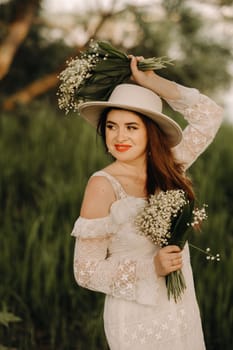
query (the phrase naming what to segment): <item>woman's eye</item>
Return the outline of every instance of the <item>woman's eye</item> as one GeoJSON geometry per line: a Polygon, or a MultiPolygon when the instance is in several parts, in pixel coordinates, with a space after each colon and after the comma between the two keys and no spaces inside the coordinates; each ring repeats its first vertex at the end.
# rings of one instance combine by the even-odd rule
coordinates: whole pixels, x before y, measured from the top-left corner
{"type": "Polygon", "coordinates": [[[137,127],[133,126],[128,126],[127,129],[130,130],[137,130],[137,127]]]}
{"type": "Polygon", "coordinates": [[[115,128],[115,126],[110,124],[106,125],[106,128],[110,130],[114,130],[115,128]]]}

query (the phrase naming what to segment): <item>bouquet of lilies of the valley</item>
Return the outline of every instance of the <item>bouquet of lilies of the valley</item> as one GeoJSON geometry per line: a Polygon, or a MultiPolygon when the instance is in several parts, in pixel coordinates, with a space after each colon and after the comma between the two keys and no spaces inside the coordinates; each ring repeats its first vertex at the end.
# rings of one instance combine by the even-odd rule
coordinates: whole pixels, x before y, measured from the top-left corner
{"type": "MultiPolygon", "coordinates": [[[[120,51],[107,42],[103,41],[91,41],[87,50],[81,53],[80,57],[77,57],[68,62],[67,67],[60,73],[59,78],[61,81],[58,94],[58,102],[60,109],[64,109],[67,114],[70,110],[77,111],[79,104],[86,101],[99,100],[107,100],[114,88],[119,84],[124,83],[130,80],[131,73],[130,64],[130,57],[125,53],[120,51]]],[[[152,70],[157,70],[166,67],[167,64],[171,64],[171,60],[161,57],[157,58],[153,57],[151,58],[143,59],[138,62],[138,68],[143,71],[152,70]]]]}
{"type": "MultiPolygon", "coordinates": [[[[160,247],[163,247],[169,245],[176,245],[183,249],[190,233],[190,228],[199,227],[203,220],[207,219],[206,209],[205,211],[206,204],[201,208],[194,208],[194,201],[189,201],[183,190],[170,190],[166,191],[161,191],[157,194],[149,196],[148,203],[140,214],[136,218],[135,223],[140,234],[149,238],[152,242],[160,247]]],[[[181,298],[182,294],[186,288],[185,280],[181,269],[171,273],[166,276],[166,283],[169,300],[172,295],[176,303],[181,298]]],[[[219,254],[214,256],[210,253],[209,248],[205,251],[190,244],[193,247],[206,254],[208,259],[220,261],[219,254]]]]}

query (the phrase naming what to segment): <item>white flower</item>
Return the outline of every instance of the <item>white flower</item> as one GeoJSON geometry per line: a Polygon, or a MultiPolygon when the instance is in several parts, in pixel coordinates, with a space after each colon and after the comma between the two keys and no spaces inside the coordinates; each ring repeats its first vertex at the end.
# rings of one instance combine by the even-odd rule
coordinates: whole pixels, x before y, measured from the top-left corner
{"type": "Polygon", "coordinates": [[[83,98],[76,99],[76,93],[79,87],[91,76],[90,72],[99,60],[97,55],[93,54],[85,55],[85,54],[79,58],[77,57],[68,62],[67,68],[60,73],[59,78],[62,82],[59,88],[58,99],[58,104],[60,109],[65,109],[66,113],[67,113],[71,110],[77,111],[79,104],[83,102],[83,98]]]}
{"type": "Polygon", "coordinates": [[[140,214],[136,218],[135,223],[138,229],[140,234],[150,238],[153,242],[161,247],[167,245],[171,236],[171,231],[170,233],[173,218],[176,217],[182,208],[187,202],[184,190],[169,190],[167,191],[161,191],[157,194],[150,196],[148,200],[148,204],[140,214]]]}
{"type": "MultiPolygon", "coordinates": [[[[128,81],[131,75],[131,72],[129,63],[130,59],[126,54],[118,50],[106,42],[100,41],[91,41],[91,42],[88,48],[85,52],[81,53],[80,58],[76,57],[67,63],[67,67],[62,71],[58,77],[61,81],[58,94],[58,104],[60,109],[64,109],[67,114],[70,110],[77,111],[79,104],[88,100],[106,100],[109,96],[116,85],[128,81]]],[[[163,57],[152,58],[141,60],[138,64],[139,69],[144,70],[154,70],[164,68],[167,64],[171,64],[171,61],[163,57]]]]}

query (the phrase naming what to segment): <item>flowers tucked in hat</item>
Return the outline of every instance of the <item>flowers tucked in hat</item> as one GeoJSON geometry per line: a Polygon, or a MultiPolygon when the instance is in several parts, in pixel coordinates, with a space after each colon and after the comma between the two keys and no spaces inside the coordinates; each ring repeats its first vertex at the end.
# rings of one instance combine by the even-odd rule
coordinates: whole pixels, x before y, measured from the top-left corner
{"type": "MultiPolygon", "coordinates": [[[[70,61],[65,69],[60,73],[59,78],[61,81],[58,94],[59,98],[58,99],[59,108],[64,109],[67,113],[72,110],[77,112],[79,104],[86,101],[100,100],[106,101],[115,87],[118,85],[129,81],[131,75],[130,62],[130,58],[124,53],[115,48],[107,42],[103,41],[91,41],[91,42],[87,50],[81,53],[80,57],[75,58],[70,61]]],[[[138,68],[143,71],[152,70],[157,70],[166,67],[167,64],[171,64],[171,60],[161,57],[157,58],[153,57],[151,58],[144,59],[138,62],[138,68]]]]}

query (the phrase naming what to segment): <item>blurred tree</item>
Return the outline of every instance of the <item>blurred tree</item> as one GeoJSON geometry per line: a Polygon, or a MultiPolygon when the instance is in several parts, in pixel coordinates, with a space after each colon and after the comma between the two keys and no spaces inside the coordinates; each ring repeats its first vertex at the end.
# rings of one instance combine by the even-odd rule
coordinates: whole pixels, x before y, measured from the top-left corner
{"type": "MultiPolygon", "coordinates": [[[[42,31],[52,31],[51,24],[44,21],[40,8],[41,0],[31,2],[26,0],[22,5],[20,0],[12,0],[1,5],[0,26],[0,66],[2,62],[2,69],[0,69],[0,87],[3,92],[2,101],[4,98],[3,109],[12,110],[18,104],[24,104],[30,102],[33,98],[45,93],[56,86],[58,82],[57,76],[64,65],[68,57],[75,55],[83,48],[83,45],[73,48],[65,44],[62,39],[56,40],[50,34],[48,38],[42,31]],[[30,11],[30,16],[25,14],[30,11]]],[[[108,18],[112,16],[112,12],[100,14],[99,20],[94,29],[89,30],[84,20],[83,25],[89,33],[88,41],[96,36],[102,25],[108,18]]]]}
{"type": "MultiPolygon", "coordinates": [[[[65,61],[71,56],[78,54],[92,38],[96,38],[109,40],[122,49],[126,48],[136,54],[147,56],[156,56],[165,55],[176,58],[175,67],[161,73],[183,83],[201,88],[205,91],[227,86],[231,79],[228,69],[228,65],[232,57],[231,48],[231,42],[220,40],[214,32],[208,31],[208,20],[193,8],[188,0],[164,1],[155,5],[138,7],[134,6],[126,6],[122,9],[117,9],[115,0],[107,10],[100,7],[88,9],[84,14],[75,14],[75,25],[81,33],[85,33],[85,41],[81,44],[67,45],[63,38],[58,40],[53,38],[52,31],[57,26],[51,21],[46,21],[41,8],[42,0],[29,1],[12,0],[0,4],[0,88],[2,92],[2,109],[12,110],[18,104],[25,104],[38,96],[43,95],[56,87],[58,83],[57,75],[64,67],[65,61]],[[128,23],[127,28],[124,22],[128,23]]],[[[215,1],[214,6],[220,9],[231,4],[231,1],[215,1]]],[[[205,3],[212,4],[212,0],[205,3]]]]}
{"type": "Polygon", "coordinates": [[[34,17],[37,9],[38,9],[40,1],[39,0],[27,1],[23,2],[16,0],[8,3],[8,11],[4,11],[9,18],[8,20],[8,24],[5,35],[1,43],[0,48],[1,53],[0,58],[0,79],[2,79],[8,72],[11,64],[18,49],[28,34],[34,17]]]}
{"type": "Polygon", "coordinates": [[[231,77],[228,70],[232,55],[230,43],[219,40],[215,32],[215,28],[212,28],[212,35],[210,29],[207,32],[208,26],[208,21],[192,8],[186,0],[169,1],[163,1],[162,5],[165,14],[160,21],[155,22],[152,16],[147,13],[141,11],[137,11],[137,20],[143,33],[140,42],[137,42],[137,49],[135,46],[136,53],[139,54],[142,47],[150,55],[160,56],[164,54],[175,58],[175,67],[169,67],[161,73],[162,75],[189,86],[195,86],[205,93],[212,92],[228,86],[231,80],[231,77]]]}

